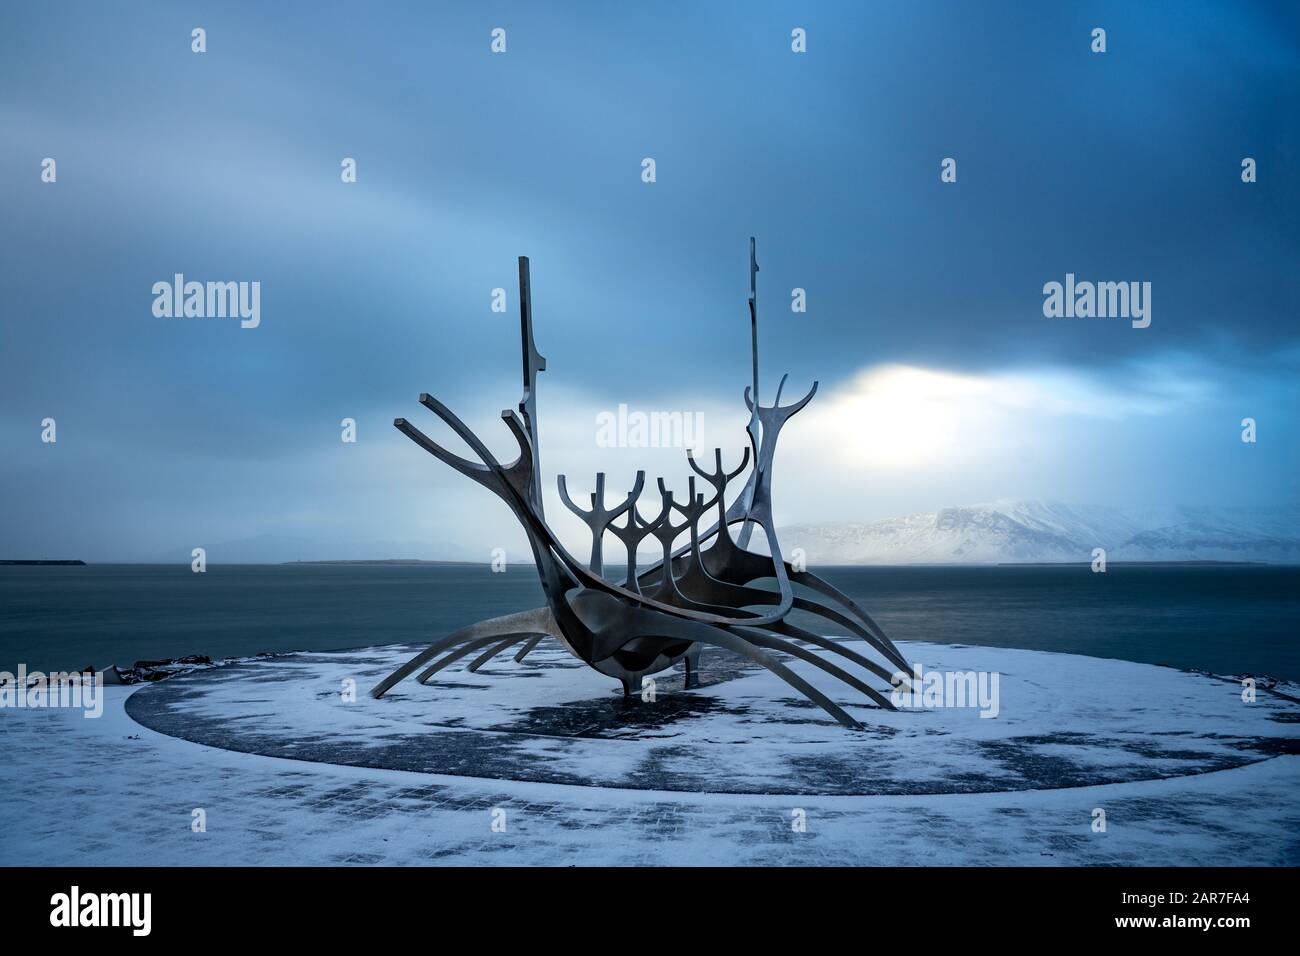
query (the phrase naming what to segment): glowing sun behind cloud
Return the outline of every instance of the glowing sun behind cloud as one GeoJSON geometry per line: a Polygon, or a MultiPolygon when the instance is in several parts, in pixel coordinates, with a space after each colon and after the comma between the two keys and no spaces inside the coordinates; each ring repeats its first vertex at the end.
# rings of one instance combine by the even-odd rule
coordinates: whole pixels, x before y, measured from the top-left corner
{"type": "Polygon", "coordinates": [[[791,450],[849,468],[897,472],[955,466],[1015,454],[1032,438],[1039,454],[1048,447],[1042,443],[1061,431],[1063,418],[1115,422],[1131,416],[1157,416],[1204,397],[1205,391],[1196,381],[1171,382],[1155,372],[1141,375],[1142,388],[1105,383],[1062,369],[970,374],[889,363],[864,369],[842,386],[816,398],[789,433],[791,450]]]}
{"type": "Polygon", "coordinates": [[[990,378],[897,365],[871,367],[855,376],[850,382],[811,405],[799,425],[803,434],[797,444],[815,447],[848,465],[887,469],[901,469],[953,459],[961,445],[993,439],[998,412],[994,410],[1018,399],[1011,384],[990,378]]]}

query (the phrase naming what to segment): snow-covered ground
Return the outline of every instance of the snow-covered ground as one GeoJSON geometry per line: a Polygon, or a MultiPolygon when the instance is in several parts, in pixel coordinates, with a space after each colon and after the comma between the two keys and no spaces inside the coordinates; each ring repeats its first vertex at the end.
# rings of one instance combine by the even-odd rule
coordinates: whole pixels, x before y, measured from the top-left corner
{"type": "MultiPolygon", "coordinates": [[[[694,864],[947,864],[1294,865],[1300,862],[1300,757],[1275,754],[1294,750],[1297,706],[1269,692],[1244,705],[1236,684],[1164,668],[1022,651],[906,644],[903,652],[932,666],[959,666],[977,653],[987,667],[1002,670],[1002,715],[982,720],[974,712],[898,714],[859,708],[869,732],[856,736],[792,702],[770,702],[765,675],[740,671],[687,696],[667,681],[659,701],[702,695],[726,704],[687,708],[651,730],[613,718],[583,728],[563,724],[554,694],[587,674],[552,660],[449,675],[443,684],[399,685],[402,697],[371,701],[361,680],[356,703],[334,705],[339,671],[380,670],[405,649],[285,657],[222,668],[141,688],[108,688],[104,717],[90,720],[70,710],[0,710],[0,863],[9,864],[694,864]],[[485,727],[509,712],[539,721],[534,746],[566,775],[603,778],[587,786],[509,777],[509,763],[494,765],[498,779],[318,762],[322,747],[354,741],[341,750],[355,764],[377,735],[404,738],[418,713],[423,736],[434,742],[470,735],[514,753],[525,729],[485,727]],[[158,694],[146,720],[175,711],[242,748],[284,753],[287,733],[303,748],[296,759],[212,747],[157,732],[132,720],[124,704],[135,693],[132,710],[158,694]],[[670,765],[686,758],[670,749],[675,738],[701,747],[697,766],[670,768],[661,779],[676,789],[644,789],[650,778],[615,779],[641,757],[670,765]],[[783,784],[788,793],[716,793],[690,788],[691,781],[714,779],[715,770],[735,782],[783,784]],[[963,767],[985,786],[1001,766],[1006,789],[990,792],[900,793],[889,781],[925,780],[924,790],[965,790],[963,767]],[[838,776],[816,772],[823,760],[897,764],[888,774],[838,776]],[[1132,782],[1067,786],[1079,766],[1096,779],[1110,774],[1132,782]],[[986,752],[987,766],[964,763],[962,737],[986,752]],[[874,795],[845,794],[846,782],[876,784],[874,795]],[[1023,788],[1064,772],[1055,789],[1023,788]],[[193,832],[194,810],[202,810],[207,832],[193,832]],[[1132,767],[1147,765],[1147,776],[1165,779],[1133,780],[1132,767]],[[1093,830],[1097,809],[1105,811],[1106,832],[1093,830]],[[754,755],[755,773],[739,774],[748,754],[754,755]]],[[[538,760],[518,760],[515,767],[535,778],[538,760]]],[[[609,691],[596,677],[597,702],[609,691]]]]}
{"type": "MultiPolygon", "coordinates": [[[[679,675],[660,675],[654,702],[624,699],[618,686],[548,640],[518,665],[507,652],[473,675],[460,662],[423,687],[410,678],[376,702],[365,691],[411,656],[416,648],[395,646],[250,659],[169,679],[140,693],[127,708],[133,718],[164,733],[221,748],[331,763],[588,786],[743,793],[904,794],[1055,788],[1206,772],[1276,755],[1295,737],[1297,725],[1284,722],[1297,708],[1276,694],[1245,704],[1238,683],[1166,668],[1113,660],[1021,650],[912,642],[904,646],[912,661],[941,674],[995,672],[997,695],[982,718],[980,705],[888,712],[802,661],[790,662],[795,671],[828,694],[863,724],[863,732],[849,732],[771,673],[710,650],[702,657],[703,688],[685,694],[679,675]]],[[[884,691],[888,684],[864,672],[860,676],[884,691]]],[[[858,641],[843,644],[871,655],[858,641]]]]}

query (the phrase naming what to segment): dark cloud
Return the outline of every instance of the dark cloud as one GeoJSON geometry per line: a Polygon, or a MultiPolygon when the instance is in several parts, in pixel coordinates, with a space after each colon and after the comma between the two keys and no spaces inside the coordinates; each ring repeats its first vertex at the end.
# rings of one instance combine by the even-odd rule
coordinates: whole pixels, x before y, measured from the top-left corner
{"type": "MultiPolygon", "coordinates": [[[[513,401],[516,350],[515,255],[532,256],[539,345],[553,362],[547,379],[620,401],[689,390],[710,402],[736,401],[748,377],[747,236],[760,236],[763,368],[833,385],[880,361],[974,372],[1055,366],[1132,385],[1133,368],[1185,360],[1224,369],[1224,382],[1291,374],[1300,326],[1300,34],[1295,13],[1277,4],[1112,4],[1089,9],[958,3],[818,6],[814,11],[745,5],[506,7],[491,15],[434,6],[225,5],[196,12],[168,5],[9,7],[0,12],[0,199],[0,273],[5,301],[0,393],[5,439],[23,441],[44,415],[58,415],[70,462],[103,463],[72,437],[96,435],[96,456],[111,448],[114,481],[176,513],[190,506],[159,459],[237,476],[241,467],[313,455],[346,415],[380,429],[425,389],[468,407],[513,401]],[[152,317],[150,286],[181,271],[189,278],[261,281],[262,326],[152,317]],[[1041,286],[1070,272],[1088,279],[1151,281],[1153,325],[1043,318],[1041,286]],[[509,53],[488,53],[488,29],[507,28],[509,53]],[[358,159],[359,183],[339,183],[341,157],[358,159]],[[38,182],[42,157],[58,158],[58,184],[38,182]],[[209,53],[189,52],[192,26],[207,28],[209,53]],[[807,28],[809,53],[790,53],[789,30],[807,28]],[[491,288],[507,288],[509,313],[488,311],[491,288]],[[1092,27],[1108,29],[1108,53],[1088,52],[1092,27]],[[939,161],[957,158],[958,183],[939,183],[939,161]],[[1259,182],[1239,181],[1242,156],[1258,160],[1259,182]],[[793,287],[807,289],[808,313],[789,311],[793,287]],[[658,182],[640,182],[642,157],[656,158],[658,182]]],[[[27,449],[0,466],[7,500],[43,483],[27,449]]],[[[16,508],[5,520],[29,543],[43,532],[16,508]]]]}

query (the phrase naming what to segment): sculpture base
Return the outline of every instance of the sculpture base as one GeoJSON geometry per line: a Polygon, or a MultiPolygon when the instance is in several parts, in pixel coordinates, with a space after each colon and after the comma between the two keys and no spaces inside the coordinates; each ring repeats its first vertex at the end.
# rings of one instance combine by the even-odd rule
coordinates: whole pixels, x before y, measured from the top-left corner
{"type": "Polygon", "coordinates": [[[452,667],[424,686],[408,680],[377,701],[364,691],[415,651],[406,645],[343,652],[294,654],[240,661],[172,678],[131,695],[126,710],[139,723],[165,734],[226,750],[334,764],[514,781],[645,790],[747,794],[884,795],[999,792],[1064,788],[1203,774],[1298,751],[1300,706],[1266,691],[1247,704],[1236,681],[1148,665],[1029,651],[916,643],[900,646],[929,672],[964,672],[986,667],[997,671],[997,717],[981,717],[979,706],[888,711],[872,706],[799,661],[791,665],[864,724],[861,732],[847,731],[762,669],[704,650],[696,689],[686,690],[682,670],[658,675],[652,700],[624,696],[620,686],[579,663],[548,638],[521,664],[504,655],[475,673],[452,667]]]}

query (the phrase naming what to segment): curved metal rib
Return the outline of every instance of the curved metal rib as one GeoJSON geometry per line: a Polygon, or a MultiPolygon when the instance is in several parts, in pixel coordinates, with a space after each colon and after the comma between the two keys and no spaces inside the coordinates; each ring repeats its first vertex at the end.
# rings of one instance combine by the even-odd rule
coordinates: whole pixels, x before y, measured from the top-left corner
{"type": "Polygon", "coordinates": [[[535,636],[526,643],[515,656],[513,660],[517,663],[522,662],[529,653],[536,648],[546,635],[539,635],[535,636]]]}
{"type": "Polygon", "coordinates": [[[822,693],[798,675],[754,646],[736,636],[712,627],[716,634],[708,637],[694,637],[697,643],[720,647],[745,657],[761,665],[801,693],[847,728],[855,730],[863,729],[860,723],[822,693]]]}
{"type": "Polygon", "coordinates": [[[885,709],[894,710],[892,703],[879,692],[848,672],[808,650],[797,645],[749,628],[736,628],[736,633],[745,636],[755,645],[774,650],[778,650],[804,660],[856,689],[885,709]]]}
{"type": "Polygon", "coordinates": [[[395,685],[445,649],[479,637],[500,638],[507,634],[519,632],[536,633],[555,633],[559,629],[549,608],[541,607],[481,621],[463,628],[435,641],[431,645],[394,671],[371,689],[370,695],[377,699],[381,698],[395,685]]]}
{"type": "Polygon", "coordinates": [[[891,640],[869,614],[847,595],[816,574],[806,571],[799,572],[789,568],[791,581],[804,586],[838,602],[850,610],[860,618],[864,625],[898,654],[901,659],[901,654],[891,640]]]}
{"type": "Polygon", "coordinates": [[[608,594],[581,590],[568,601],[580,623],[597,637],[595,660],[599,661],[612,656],[631,641],[650,635],[723,648],[760,664],[816,704],[846,727],[861,730],[859,723],[820,691],[763,650],[729,629],[680,618],[667,617],[620,601],[608,594]]]}
{"type": "Polygon", "coordinates": [[[891,684],[897,672],[890,672],[875,662],[832,639],[784,622],[769,626],[771,630],[789,637],[807,642],[843,657],[855,663],[891,684]]]}
{"type": "MultiPolygon", "coordinates": [[[[421,684],[426,684],[433,675],[459,659],[486,645],[495,643],[500,635],[491,635],[466,642],[455,650],[451,651],[428,667],[418,676],[417,681],[421,684]]],[[[531,636],[531,631],[512,635],[506,644],[512,644],[531,636]]]]}
{"type": "Polygon", "coordinates": [[[511,637],[491,647],[483,654],[472,662],[465,670],[473,674],[499,653],[530,637],[522,636],[511,637]]]}

